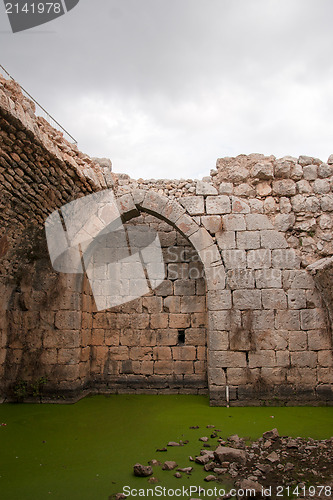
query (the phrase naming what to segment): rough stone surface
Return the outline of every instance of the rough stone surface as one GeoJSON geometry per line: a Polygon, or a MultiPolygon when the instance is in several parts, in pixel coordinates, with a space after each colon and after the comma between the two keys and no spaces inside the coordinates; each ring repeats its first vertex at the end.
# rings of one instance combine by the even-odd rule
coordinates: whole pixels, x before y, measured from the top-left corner
{"type": "MultiPolygon", "coordinates": [[[[25,380],[31,398],[33,384],[42,379],[45,397],[76,397],[89,391],[114,392],[168,392],[210,393],[211,404],[225,404],[225,384],[229,386],[231,404],[264,404],[271,396],[289,404],[332,404],[332,393],[333,243],[333,158],[332,154],[326,162],[308,156],[276,158],[257,154],[217,159],[216,169],[201,181],[189,179],[131,179],[128,175],[112,173],[110,160],[88,158],[41,118],[35,118],[33,103],[23,96],[17,83],[0,78],[0,206],[1,210],[0,237],[0,396],[13,400],[19,380],[25,380]],[[163,254],[166,279],[143,297],[104,311],[97,311],[86,275],[63,274],[52,269],[46,245],[44,223],[48,215],[65,204],[109,187],[114,190],[125,227],[144,226],[158,232],[163,254]]],[[[124,275],[120,284],[124,292],[134,285],[124,275]]]]}

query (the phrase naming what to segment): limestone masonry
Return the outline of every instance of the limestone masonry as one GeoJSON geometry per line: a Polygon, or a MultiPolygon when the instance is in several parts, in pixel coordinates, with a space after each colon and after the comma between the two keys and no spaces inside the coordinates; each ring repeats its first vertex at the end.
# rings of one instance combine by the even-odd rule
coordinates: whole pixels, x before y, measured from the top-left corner
{"type": "Polygon", "coordinates": [[[211,405],[225,405],[227,386],[231,405],[286,404],[333,404],[332,320],[333,316],[333,154],[326,162],[307,156],[277,158],[258,154],[218,159],[215,169],[204,180],[131,179],[128,175],[112,173],[110,160],[89,158],[68,142],[42,118],[35,116],[34,104],[22,95],[19,85],[0,76],[0,291],[0,397],[13,399],[22,385],[31,397],[31,387],[47,379],[44,389],[48,398],[75,398],[91,392],[209,393],[211,405]],[[97,312],[87,278],[83,275],[57,273],[51,266],[45,239],[44,222],[53,211],[70,201],[107,188],[114,189],[125,226],[142,225],[158,230],[166,268],[166,278],[160,286],[145,296],[107,311],[97,312]]]}

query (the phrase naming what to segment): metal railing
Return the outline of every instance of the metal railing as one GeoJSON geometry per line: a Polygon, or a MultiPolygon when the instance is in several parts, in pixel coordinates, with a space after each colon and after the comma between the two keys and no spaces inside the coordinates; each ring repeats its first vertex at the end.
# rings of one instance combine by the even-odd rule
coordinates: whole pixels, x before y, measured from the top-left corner
{"type": "Polygon", "coordinates": [[[49,114],[43,106],[41,106],[39,102],[31,96],[31,94],[22,87],[9,73],[0,63],[0,68],[7,74],[9,78],[19,85],[23,93],[33,101],[39,109],[41,109],[44,114],[44,118],[52,125],[51,121],[55,123],[71,140],[75,145],[77,144],[77,140],[56,120],[53,116],[49,114]]]}

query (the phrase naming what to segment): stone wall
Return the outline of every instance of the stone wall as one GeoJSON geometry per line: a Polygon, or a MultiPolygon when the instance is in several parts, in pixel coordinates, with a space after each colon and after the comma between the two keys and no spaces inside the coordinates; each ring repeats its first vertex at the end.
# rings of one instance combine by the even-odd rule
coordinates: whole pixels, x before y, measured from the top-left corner
{"type": "Polygon", "coordinates": [[[110,311],[92,312],[91,351],[91,365],[90,370],[93,386],[110,390],[117,388],[121,391],[127,392],[132,389],[144,391],[183,392],[207,392],[206,337],[206,290],[203,269],[196,253],[186,240],[168,224],[152,216],[144,213],[124,226],[134,225],[154,228],[158,233],[162,248],[165,265],[166,278],[158,287],[145,296],[111,309],[110,311]]]}
{"type": "Polygon", "coordinates": [[[276,158],[257,154],[218,159],[216,168],[202,180],[134,180],[125,175],[111,173],[108,163],[90,159],[81,153],[43,120],[35,117],[33,104],[23,97],[17,84],[0,79],[0,180],[1,184],[0,269],[1,310],[0,323],[0,367],[2,395],[12,395],[17,382],[24,380],[32,384],[42,376],[48,376],[48,395],[70,395],[93,391],[175,391],[202,392],[208,386],[212,404],[225,404],[227,386],[232,404],[331,404],[333,399],[332,314],[332,293],[333,155],[326,163],[308,156],[276,158]],[[65,275],[52,270],[47,251],[43,225],[47,216],[65,203],[109,187],[113,187],[125,224],[142,224],[159,230],[168,277],[157,289],[146,296],[111,310],[96,312],[87,277],[80,275],[65,275]]]}

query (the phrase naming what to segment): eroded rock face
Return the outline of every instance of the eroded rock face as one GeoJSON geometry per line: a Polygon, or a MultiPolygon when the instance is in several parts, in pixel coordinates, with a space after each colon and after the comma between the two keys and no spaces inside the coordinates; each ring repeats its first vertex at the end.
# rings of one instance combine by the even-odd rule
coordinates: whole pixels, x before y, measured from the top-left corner
{"type": "Polygon", "coordinates": [[[147,477],[152,475],[153,474],[153,470],[151,466],[145,466],[141,464],[138,463],[133,466],[134,475],[140,477],[147,477]]]}

